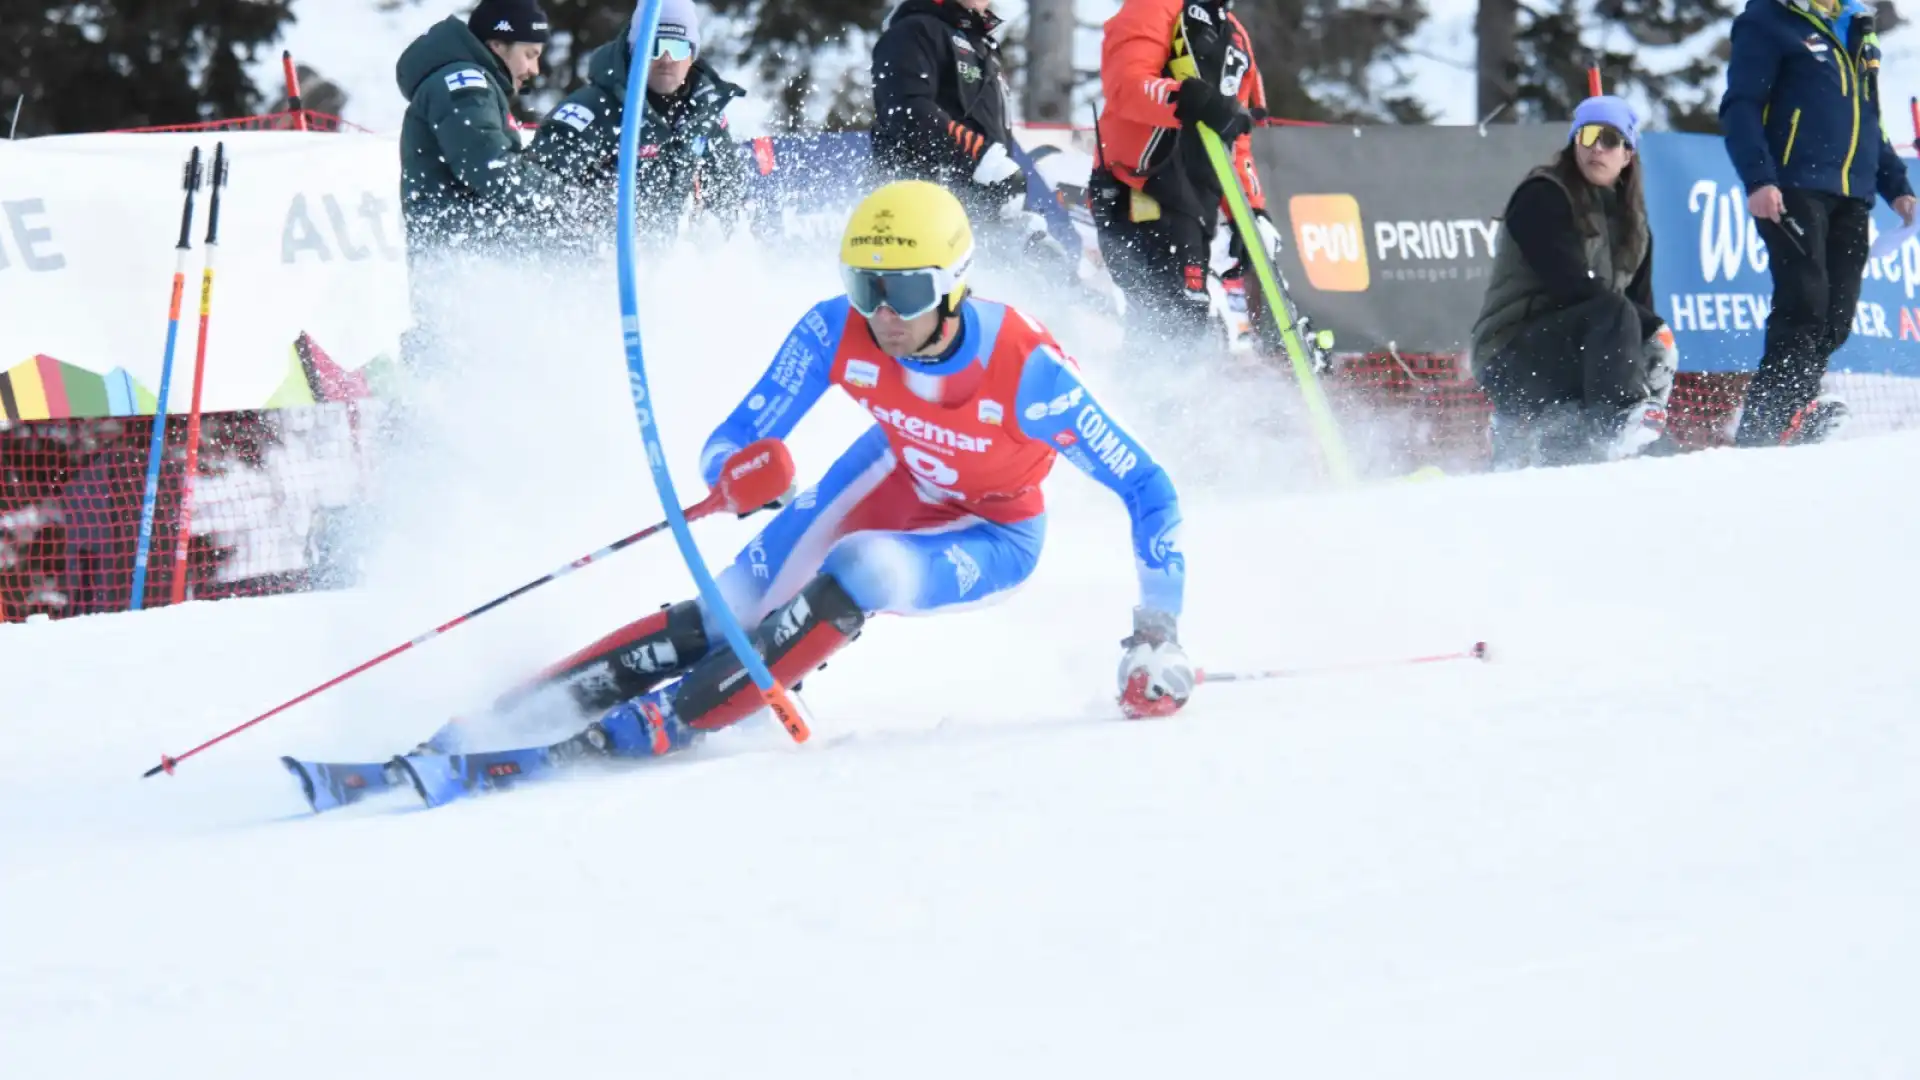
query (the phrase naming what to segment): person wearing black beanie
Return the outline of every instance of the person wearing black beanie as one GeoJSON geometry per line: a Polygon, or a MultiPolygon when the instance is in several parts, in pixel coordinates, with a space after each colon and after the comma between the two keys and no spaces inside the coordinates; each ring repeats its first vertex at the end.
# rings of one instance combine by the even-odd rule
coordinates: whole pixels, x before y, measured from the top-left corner
{"type": "Polygon", "coordinates": [[[469,31],[499,57],[508,69],[514,92],[524,89],[539,73],[540,57],[550,37],[549,20],[535,0],[482,0],[467,19],[469,31]]]}
{"type": "MultiPolygon", "coordinates": [[[[433,260],[420,258],[455,250],[490,257],[517,255],[542,246],[557,233],[567,188],[555,174],[528,161],[510,113],[511,100],[521,85],[536,75],[549,30],[547,17],[533,0],[483,0],[469,17],[449,16],[428,29],[401,53],[395,68],[398,87],[409,103],[400,131],[401,199],[416,320],[422,319],[421,288],[432,275],[433,260]]],[[[408,354],[424,350],[402,344],[408,354]]],[[[432,336],[418,325],[421,338],[432,336]]]]}
{"type": "Polygon", "coordinates": [[[535,0],[482,0],[467,19],[468,26],[477,38],[487,42],[532,43],[545,44],[551,39],[547,16],[535,0]]]}

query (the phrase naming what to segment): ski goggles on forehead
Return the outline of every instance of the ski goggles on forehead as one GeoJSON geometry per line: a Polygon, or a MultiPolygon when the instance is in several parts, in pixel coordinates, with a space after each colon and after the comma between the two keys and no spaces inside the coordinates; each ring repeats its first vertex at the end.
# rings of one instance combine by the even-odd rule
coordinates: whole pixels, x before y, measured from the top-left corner
{"type": "Polygon", "coordinates": [[[652,59],[668,59],[674,61],[683,61],[691,59],[694,53],[694,47],[691,42],[681,38],[655,37],[652,49],[652,59]]]}
{"type": "Polygon", "coordinates": [[[933,310],[954,288],[955,276],[952,272],[936,268],[905,270],[874,270],[842,266],[841,275],[850,304],[862,316],[870,318],[884,305],[902,319],[911,319],[933,310]]]}
{"type": "Polygon", "coordinates": [[[1608,124],[1591,123],[1581,126],[1576,132],[1576,139],[1581,146],[1592,147],[1597,146],[1604,150],[1612,150],[1624,147],[1632,150],[1632,144],[1619,130],[1608,124]]]}

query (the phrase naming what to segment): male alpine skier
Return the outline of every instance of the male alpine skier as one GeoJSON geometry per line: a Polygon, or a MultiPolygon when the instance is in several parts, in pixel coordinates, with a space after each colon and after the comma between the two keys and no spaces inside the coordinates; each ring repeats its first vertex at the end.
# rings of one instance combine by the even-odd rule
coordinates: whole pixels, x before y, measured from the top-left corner
{"type": "MultiPolygon", "coordinates": [[[[1181,517],[1173,483],[1159,464],[1089,391],[1076,367],[1046,329],[1011,306],[972,297],[966,284],[974,234],[961,204],[940,185],[911,179],[883,186],[858,205],[842,237],[841,265],[846,294],[815,305],[793,328],[769,369],[705,443],[702,474],[742,514],[760,506],[735,504],[729,486],[745,476],[789,462],[782,440],[831,386],[851,395],[875,420],[810,489],[786,504],[719,577],[722,594],[777,679],[791,687],[854,639],[872,616],[955,610],[999,597],[1028,579],[1040,555],[1046,519],[1042,482],[1061,455],[1119,495],[1129,510],[1141,595],[1119,670],[1119,705],[1127,717],[1166,717],[1185,705],[1196,677],[1176,638],[1186,569],[1176,539],[1181,517]]],[[[758,711],[762,700],[741,664],[696,601],[686,601],[624,626],[546,671],[542,683],[567,686],[578,706],[599,717],[566,745],[580,752],[631,758],[664,755],[758,711]]],[[[397,762],[431,805],[524,769],[475,767],[481,756],[438,752],[451,740],[440,735],[397,762]]]]}

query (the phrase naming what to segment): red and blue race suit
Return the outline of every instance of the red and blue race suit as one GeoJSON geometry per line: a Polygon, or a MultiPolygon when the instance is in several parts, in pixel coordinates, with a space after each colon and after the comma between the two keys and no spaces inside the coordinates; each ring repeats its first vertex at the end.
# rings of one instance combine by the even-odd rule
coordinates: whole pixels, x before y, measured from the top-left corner
{"type": "Polygon", "coordinates": [[[882,352],[862,319],[842,296],[816,305],[795,325],[766,374],[710,437],[701,455],[702,476],[713,485],[727,457],[759,438],[785,438],[830,386],[838,385],[873,417],[876,425],[847,449],[816,484],[781,511],[718,578],[735,615],[753,626],[824,569],[866,613],[919,614],[995,600],[1025,581],[1038,561],[1047,521],[1041,483],[1061,455],[1120,496],[1129,510],[1142,606],[1178,616],[1182,607],[1185,562],[1177,541],[1180,514],[1173,482],[1142,446],[1087,389],[1075,365],[1043,327],[1008,305],[969,297],[960,307],[961,330],[952,351],[928,363],[904,363],[882,352]]]}

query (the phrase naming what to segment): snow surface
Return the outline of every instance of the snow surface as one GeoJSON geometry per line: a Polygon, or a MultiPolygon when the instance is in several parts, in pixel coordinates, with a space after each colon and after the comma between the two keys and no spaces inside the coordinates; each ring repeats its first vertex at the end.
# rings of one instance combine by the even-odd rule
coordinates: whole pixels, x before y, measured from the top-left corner
{"type": "MultiPolygon", "coordinates": [[[[1492,644],[1495,660],[1204,687],[1176,720],[1123,723],[1107,700],[1134,592],[1124,514],[1111,496],[1064,465],[1056,475],[1048,550],[1031,585],[1004,604],[945,618],[883,619],[805,687],[816,740],[799,748],[758,718],[679,760],[582,776],[429,812],[403,794],[314,818],[275,756],[387,756],[556,656],[690,588],[664,538],[555,583],[150,781],[139,772],[393,644],[658,517],[626,399],[610,273],[481,270],[455,290],[454,373],[418,388],[408,448],[382,471],[364,586],[350,593],[214,603],[1,629],[0,1076],[23,1077],[435,1075],[913,1077],[1911,1077],[1918,1074],[1920,751],[1913,558],[1920,437],[1898,435],[1793,451],[1725,451],[1612,466],[1326,491],[1275,422],[1270,387],[1115,359],[1109,327],[1055,320],[1096,381],[1169,459],[1184,495],[1192,583],[1182,636],[1197,661],[1224,670],[1363,660],[1492,644]],[[474,300],[509,290],[529,319],[498,319],[474,300]]],[[[789,265],[717,245],[644,268],[642,316],[661,425],[683,494],[696,491],[693,450],[810,302],[833,291],[832,257],[789,265]]],[[[864,421],[835,398],[792,441],[803,470],[816,474],[864,421]]],[[[758,521],[696,525],[709,559],[727,559],[758,521]]]]}

